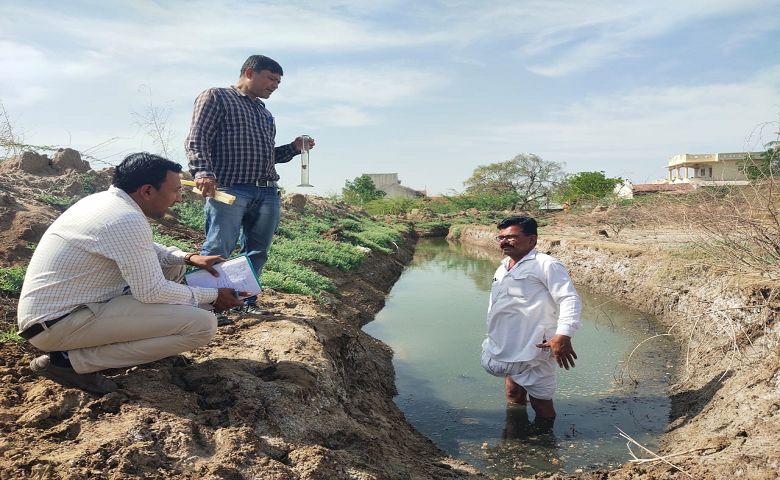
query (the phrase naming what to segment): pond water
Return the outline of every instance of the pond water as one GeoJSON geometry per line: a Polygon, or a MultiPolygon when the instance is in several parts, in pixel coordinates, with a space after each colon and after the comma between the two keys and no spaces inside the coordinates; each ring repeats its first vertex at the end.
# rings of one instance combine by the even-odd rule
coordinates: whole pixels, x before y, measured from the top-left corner
{"type": "MultiPolygon", "coordinates": [[[[409,421],[446,452],[501,478],[513,476],[618,465],[632,458],[617,427],[653,451],[668,421],[671,400],[665,395],[677,351],[670,337],[662,336],[647,342],[631,354],[637,343],[664,330],[654,318],[578,288],[583,301],[582,327],[572,340],[579,358],[573,370],[559,370],[559,387],[554,400],[558,416],[552,433],[540,435],[528,427],[534,416],[531,408],[506,407],[502,379],[489,375],[481,368],[479,358],[485,331],[485,318],[491,279],[501,257],[500,252],[471,248],[437,239],[419,241],[414,259],[392,289],[384,309],[363,330],[392,347],[399,395],[394,399],[409,421]]],[[[635,445],[631,448],[639,458],[648,457],[635,445]]]]}

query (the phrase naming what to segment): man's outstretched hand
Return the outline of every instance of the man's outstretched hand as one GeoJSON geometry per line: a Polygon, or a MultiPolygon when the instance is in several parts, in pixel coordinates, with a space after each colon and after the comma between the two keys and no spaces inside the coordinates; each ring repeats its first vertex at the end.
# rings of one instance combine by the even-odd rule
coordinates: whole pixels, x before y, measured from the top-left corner
{"type": "Polygon", "coordinates": [[[571,342],[571,337],[564,335],[555,335],[549,340],[545,340],[543,343],[535,345],[539,348],[551,348],[552,354],[559,366],[559,367],[567,369],[575,367],[574,360],[578,358],[573,349],[571,342]]]}

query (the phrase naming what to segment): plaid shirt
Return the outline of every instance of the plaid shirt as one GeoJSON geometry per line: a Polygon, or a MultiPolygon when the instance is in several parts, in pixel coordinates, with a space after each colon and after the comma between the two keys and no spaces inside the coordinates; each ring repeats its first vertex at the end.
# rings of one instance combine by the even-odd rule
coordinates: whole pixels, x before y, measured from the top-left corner
{"type": "Polygon", "coordinates": [[[128,290],[139,302],[150,303],[192,305],[210,303],[217,298],[217,289],[192,287],[167,280],[161,268],[184,264],[185,253],[181,251],[170,251],[164,246],[154,243],[150,224],[140,208],[126,192],[113,186],[106,191],[85,197],[67,210],[47,229],[36,248],[27,270],[18,305],[18,322],[20,332],[35,323],[58,318],[86,304],[104,302],[124,294],[128,290]]]}
{"type": "Polygon", "coordinates": [[[200,94],[195,102],[191,128],[185,143],[190,171],[195,178],[215,177],[221,187],[239,184],[253,184],[258,180],[279,180],[274,163],[287,163],[298,153],[291,144],[275,147],[276,128],[273,117],[261,100],[251,98],[234,87],[209,89],[200,94]]]}

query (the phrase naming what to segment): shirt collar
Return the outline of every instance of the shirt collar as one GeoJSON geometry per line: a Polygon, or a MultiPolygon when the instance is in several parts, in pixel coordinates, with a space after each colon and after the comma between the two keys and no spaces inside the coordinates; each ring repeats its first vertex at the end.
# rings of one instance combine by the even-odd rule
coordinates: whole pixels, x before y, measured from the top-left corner
{"type": "MultiPolygon", "coordinates": [[[[527,261],[534,260],[537,254],[537,250],[535,247],[530,251],[523,257],[521,259],[515,266],[516,269],[518,264],[519,265],[527,261]]],[[[502,260],[502,264],[507,271],[508,269],[508,264],[511,258],[507,256],[502,260]]]]}
{"type": "Polygon", "coordinates": [[[124,201],[143,214],[143,212],[139,205],[133,199],[130,195],[123,190],[115,186],[111,185],[108,189],[109,193],[118,197],[124,201]]]}
{"type": "Polygon", "coordinates": [[[235,85],[231,85],[230,88],[239,95],[244,97],[250,100],[250,101],[259,103],[264,107],[266,106],[265,105],[263,101],[258,98],[253,99],[248,95],[242,91],[238,89],[235,85]]]}

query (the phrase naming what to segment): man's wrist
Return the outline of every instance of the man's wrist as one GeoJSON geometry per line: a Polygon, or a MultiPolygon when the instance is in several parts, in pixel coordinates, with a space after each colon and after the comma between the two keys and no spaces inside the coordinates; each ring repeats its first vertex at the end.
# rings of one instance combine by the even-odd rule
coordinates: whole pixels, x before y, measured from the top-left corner
{"type": "Polygon", "coordinates": [[[187,265],[193,266],[194,265],[192,262],[191,258],[197,254],[195,253],[186,253],[184,257],[184,263],[187,265]]]}

